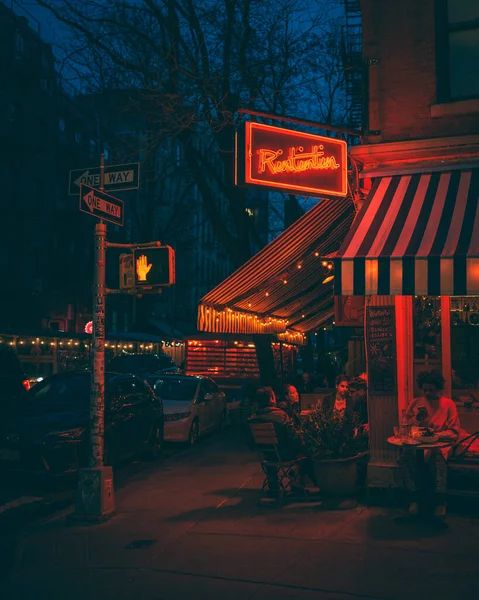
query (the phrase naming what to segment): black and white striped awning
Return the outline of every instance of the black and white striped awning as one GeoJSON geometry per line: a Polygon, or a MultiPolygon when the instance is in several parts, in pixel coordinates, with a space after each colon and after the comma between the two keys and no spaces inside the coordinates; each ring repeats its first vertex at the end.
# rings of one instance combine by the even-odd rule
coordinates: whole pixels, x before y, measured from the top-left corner
{"type": "Polygon", "coordinates": [[[378,178],[374,183],[368,198],[356,218],[335,259],[335,295],[479,295],[479,168],[443,172],[393,176],[378,178]]]}

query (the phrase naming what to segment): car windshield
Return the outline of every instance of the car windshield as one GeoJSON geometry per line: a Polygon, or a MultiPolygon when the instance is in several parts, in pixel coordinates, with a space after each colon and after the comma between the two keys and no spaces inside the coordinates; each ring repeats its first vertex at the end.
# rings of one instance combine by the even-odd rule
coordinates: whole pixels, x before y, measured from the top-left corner
{"type": "Polygon", "coordinates": [[[199,380],[192,378],[166,378],[164,379],[158,379],[150,380],[150,383],[154,388],[155,393],[161,398],[166,400],[181,401],[193,400],[199,383],[199,380]]]}
{"type": "Polygon", "coordinates": [[[168,356],[147,356],[149,355],[129,356],[126,355],[113,358],[110,364],[110,368],[115,371],[125,373],[133,373],[142,371],[144,372],[151,371],[153,372],[158,370],[167,368],[172,366],[172,359],[168,356]]]}
{"type": "Polygon", "coordinates": [[[58,412],[70,412],[80,410],[87,410],[89,406],[90,390],[90,375],[80,375],[60,378],[50,377],[34,386],[28,394],[28,408],[35,412],[43,412],[47,413],[58,412]]]}

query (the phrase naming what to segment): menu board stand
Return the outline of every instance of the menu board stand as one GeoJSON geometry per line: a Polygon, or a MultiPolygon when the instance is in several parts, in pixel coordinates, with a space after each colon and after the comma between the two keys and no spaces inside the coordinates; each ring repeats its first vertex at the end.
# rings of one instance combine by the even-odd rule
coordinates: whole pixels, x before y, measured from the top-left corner
{"type": "Polygon", "coordinates": [[[395,306],[368,306],[366,316],[368,368],[369,375],[368,380],[368,395],[372,396],[395,395],[397,391],[397,361],[395,331],[395,306]]]}

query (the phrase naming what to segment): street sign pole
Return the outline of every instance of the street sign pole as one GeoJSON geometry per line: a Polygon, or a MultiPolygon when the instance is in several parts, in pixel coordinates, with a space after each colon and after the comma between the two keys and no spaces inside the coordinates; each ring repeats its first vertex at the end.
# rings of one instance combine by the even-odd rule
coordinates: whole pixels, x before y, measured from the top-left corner
{"type": "MultiPolygon", "coordinates": [[[[77,498],[75,516],[95,521],[109,519],[115,512],[112,467],[103,465],[104,448],[105,412],[105,370],[104,359],[105,337],[105,306],[106,290],[105,283],[106,261],[106,224],[101,220],[95,226],[94,286],[93,295],[93,337],[92,341],[93,359],[93,368],[91,380],[90,409],[90,442],[89,467],[79,470],[77,498]]],[[[104,192],[104,154],[101,158],[101,191],[104,192]]]]}

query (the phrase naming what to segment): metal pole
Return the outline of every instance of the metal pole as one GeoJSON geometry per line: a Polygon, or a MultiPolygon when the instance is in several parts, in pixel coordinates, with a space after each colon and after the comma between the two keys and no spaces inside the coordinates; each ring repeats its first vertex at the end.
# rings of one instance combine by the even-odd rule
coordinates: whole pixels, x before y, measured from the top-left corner
{"type": "MultiPolygon", "coordinates": [[[[106,262],[106,224],[101,220],[95,227],[95,235],[93,307],[93,335],[92,339],[93,361],[90,396],[90,427],[89,468],[79,469],[76,508],[73,518],[86,519],[93,522],[110,518],[115,510],[112,467],[103,465],[105,422],[105,369],[104,360],[105,338],[105,308],[106,288],[105,284],[106,262]]],[[[101,191],[104,191],[104,155],[101,154],[101,191]]]]}
{"type": "Polygon", "coordinates": [[[104,435],[104,371],[105,319],[105,269],[106,247],[106,225],[101,222],[95,225],[95,253],[93,311],[93,369],[91,383],[90,418],[90,467],[103,467],[104,435]]]}

